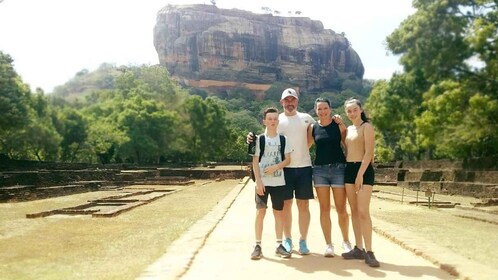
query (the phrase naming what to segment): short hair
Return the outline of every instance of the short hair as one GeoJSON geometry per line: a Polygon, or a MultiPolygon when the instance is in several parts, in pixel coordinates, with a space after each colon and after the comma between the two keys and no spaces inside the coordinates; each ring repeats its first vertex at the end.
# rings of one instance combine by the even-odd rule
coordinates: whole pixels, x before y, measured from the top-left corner
{"type": "Polygon", "coordinates": [[[265,109],[263,115],[263,119],[266,119],[266,115],[269,113],[279,113],[278,109],[274,107],[269,107],[265,109]]]}
{"type": "Polygon", "coordinates": [[[327,103],[330,108],[331,106],[330,102],[327,98],[320,97],[316,98],[316,99],[314,103],[316,108],[316,104],[322,102],[327,103]]]}

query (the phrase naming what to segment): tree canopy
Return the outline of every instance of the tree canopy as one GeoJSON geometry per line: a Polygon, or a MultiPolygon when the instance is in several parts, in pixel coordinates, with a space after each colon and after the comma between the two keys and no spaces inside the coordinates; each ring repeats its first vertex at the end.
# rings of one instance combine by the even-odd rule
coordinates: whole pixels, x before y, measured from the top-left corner
{"type": "Polygon", "coordinates": [[[496,1],[486,0],[473,1],[459,0],[436,1],[432,0],[416,0],[412,2],[417,11],[405,20],[400,25],[387,39],[388,49],[400,57],[400,62],[404,68],[404,73],[395,75],[387,82],[377,82],[367,103],[371,111],[375,123],[381,131],[384,144],[377,144],[390,151],[391,159],[416,158],[424,157],[433,158],[460,158],[496,155],[498,151],[498,123],[495,111],[498,105],[498,13],[496,1]]]}
{"type": "MultiPolygon", "coordinates": [[[[128,162],[142,164],[173,163],[202,163],[208,161],[247,161],[245,137],[248,131],[262,132],[261,115],[264,108],[271,106],[280,108],[279,99],[282,91],[291,85],[276,81],[266,92],[253,92],[239,87],[215,92],[183,87],[170,76],[166,68],[158,65],[120,66],[104,63],[95,71],[81,70],[65,84],[57,87],[53,93],[47,95],[40,89],[33,93],[14,70],[12,57],[0,51],[0,153],[15,159],[112,163],[128,162]]],[[[457,158],[480,157],[498,154],[498,122],[496,114],[498,107],[498,14],[496,1],[486,0],[467,1],[463,0],[413,0],[416,12],[403,21],[386,40],[388,49],[399,57],[405,71],[393,75],[389,80],[363,81],[342,77],[329,81],[341,86],[333,92],[300,92],[299,110],[314,115],[313,105],[317,95],[331,99],[333,113],[344,115],[343,102],[353,96],[367,101],[365,107],[377,130],[376,156],[378,161],[429,158],[457,158]]],[[[266,7],[261,7],[265,11],[272,11],[266,7]]]]}

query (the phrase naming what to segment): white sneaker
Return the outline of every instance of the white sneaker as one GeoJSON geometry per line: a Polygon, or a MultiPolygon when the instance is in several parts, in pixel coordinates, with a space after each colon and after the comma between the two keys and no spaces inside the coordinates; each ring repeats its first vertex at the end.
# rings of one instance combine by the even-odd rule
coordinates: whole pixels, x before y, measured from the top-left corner
{"type": "Polygon", "coordinates": [[[343,252],[345,253],[349,252],[353,249],[350,242],[348,241],[343,241],[343,252]]]}
{"type": "Polygon", "coordinates": [[[327,245],[327,246],[325,250],[324,256],[327,257],[334,257],[334,246],[331,244],[327,245]]]}

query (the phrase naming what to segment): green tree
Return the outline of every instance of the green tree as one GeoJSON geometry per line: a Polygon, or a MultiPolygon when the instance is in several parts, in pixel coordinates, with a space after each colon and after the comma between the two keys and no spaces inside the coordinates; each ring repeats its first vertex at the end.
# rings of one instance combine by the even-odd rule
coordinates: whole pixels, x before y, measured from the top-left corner
{"type": "Polygon", "coordinates": [[[54,115],[53,109],[49,104],[48,99],[41,89],[37,89],[37,92],[32,96],[31,101],[30,120],[29,124],[26,128],[26,143],[25,148],[29,154],[29,158],[35,158],[40,161],[54,161],[59,159],[60,145],[62,138],[58,133],[53,123],[54,115]]]}
{"type": "Polygon", "coordinates": [[[88,135],[87,130],[87,123],[82,114],[76,110],[71,108],[65,108],[58,113],[56,125],[55,125],[58,132],[62,137],[61,146],[62,152],[61,159],[64,161],[75,162],[82,151],[88,135]]]}
{"type": "Polygon", "coordinates": [[[43,93],[40,89],[31,99],[27,104],[26,121],[24,125],[8,132],[4,134],[5,145],[3,145],[4,152],[14,159],[36,160],[43,161],[51,161],[58,160],[61,137],[57,132],[52,121],[53,117],[52,111],[43,93]]]}
{"type": "Polygon", "coordinates": [[[123,144],[120,150],[123,157],[134,162],[141,163],[158,163],[161,156],[167,153],[168,145],[174,141],[177,116],[175,113],[165,110],[164,106],[160,103],[144,99],[142,95],[138,92],[133,92],[130,96],[124,103],[123,110],[118,116],[118,124],[121,129],[126,132],[129,141],[123,144]]]}
{"type": "Polygon", "coordinates": [[[11,132],[9,130],[15,130],[24,126],[27,124],[28,120],[27,116],[30,94],[29,86],[23,83],[21,78],[14,69],[13,64],[13,59],[7,54],[0,51],[0,111],[2,116],[0,118],[0,145],[5,145],[5,135],[11,132]]]}
{"type": "Polygon", "coordinates": [[[389,82],[383,81],[379,81],[375,84],[372,92],[368,100],[365,105],[372,120],[377,130],[377,134],[382,134],[382,142],[385,148],[392,151],[395,159],[414,159],[419,157],[419,149],[417,148],[415,130],[416,130],[415,119],[421,109],[422,95],[420,88],[426,88],[423,80],[418,78],[413,74],[394,75],[389,82]]]}
{"type": "Polygon", "coordinates": [[[226,109],[217,98],[209,97],[204,100],[198,96],[192,96],[185,102],[184,109],[185,113],[189,116],[189,124],[191,128],[189,146],[196,162],[211,161],[216,161],[222,159],[223,151],[230,142],[228,126],[226,119],[226,109]]]}
{"type": "Polygon", "coordinates": [[[463,158],[496,154],[496,147],[498,143],[498,130],[496,116],[487,108],[495,108],[498,95],[498,68],[497,55],[498,14],[496,1],[488,0],[473,1],[461,0],[438,1],[434,0],[421,0],[412,2],[417,11],[409,17],[387,38],[388,48],[395,54],[400,56],[400,62],[404,67],[405,72],[393,77],[387,84],[376,84],[369,103],[376,124],[380,129],[386,145],[395,151],[395,158],[428,156],[438,158],[463,158]]]}
{"type": "Polygon", "coordinates": [[[107,164],[112,162],[117,154],[117,149],[130,140],[123,130],[119,129],[116,123],[112,123],[109,119],[102,119],[100,120],[90,121],[88,128],[88,136],[87,145],[93,160],[93,156],[95,156],[101,164],[107,164]]]}
{"type": "Polygon", "coordinates": [[[0,111],[3,115],[0,119],[0,153],[4,153],[15,159],[23,159],[54,160],[58,159],[59,142],[61,138],[56,131],[52,122],[51,111],[44,93],[39,88],[34,96],[31,94],[28,85],[24,84],[13,68],[13,59],[8,55],[0,51],[0,111]]]}
{"type": "Polygon", "coordinates": [[[154,163],[174,157],[185,152],[185,145],[181,143],[186,130],[179,126],[180,117],[177,113],[187,93],[179,88],[170,78],[165,68],[160,66],[142,66],[138,67],[120,67],[121,74],[116,77],[116,90],[95,91],[86,96],[88,106],[83,111],[90,121],[88,148],[102,162],[125,160],[140,163],[154,163]]]}

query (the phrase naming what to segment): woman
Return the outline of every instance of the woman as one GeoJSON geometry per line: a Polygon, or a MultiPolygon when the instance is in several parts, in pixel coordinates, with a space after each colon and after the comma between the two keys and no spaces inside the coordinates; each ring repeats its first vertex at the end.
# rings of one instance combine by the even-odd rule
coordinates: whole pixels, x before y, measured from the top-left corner
{"type": "Polygon", "coordinates": [[[346,259],[365,259],[365,263],[372,267],[378,267],[379,263],[376,259],[372,250],[372,224],[369,210],[372,191],[374,180],[374,170],[372,165],[373,161],[375,137],[373,127],[369,122],[365,114],[360,101],[356,99],[350,99],[345,102],[345,109],[347,116],[353,124],[347,128],[347,135],[345,140],[346,148],[346,158],[345,185],[347,197],[350,205],[354,235],[355,235],[356,246],[349,252],[341,255],[346,259]]]}
{"type": "Polygon", "coordinates": [[[348,238],[349,218],[346,208],[346,194],[344,186],[345,158],[341,144],[345,138],[346,134],[346,127],[339,116],[331,117],[331,109],[329,100],[322,98],[317,98],[315,102],[315,111],[318,118],[318,122],[312,125],[308,132],[309,144],[316,143],[316,157],[314,162],[313,171],[314,185],[320,205],[320,222],[326,245],[324,257],[334,257],[334,248],[331,239],[330,198],[330,190],[332,189],[335,207],[338,215],[339,224],[343,238],[343,248],[345,253],[351,251],[351,245],[348,238]]]}

